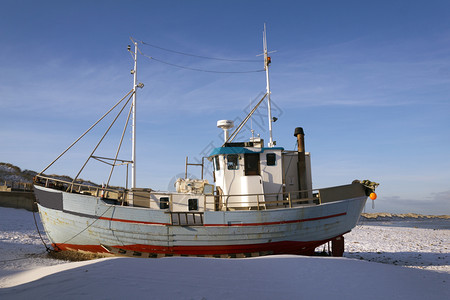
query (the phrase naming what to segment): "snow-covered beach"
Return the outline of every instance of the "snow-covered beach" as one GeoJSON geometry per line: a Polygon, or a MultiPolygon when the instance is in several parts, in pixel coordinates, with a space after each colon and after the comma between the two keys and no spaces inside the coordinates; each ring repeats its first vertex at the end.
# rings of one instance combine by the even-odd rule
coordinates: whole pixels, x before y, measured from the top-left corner
{"type": "MultiPolygon", "coordinates": [[[[373,222],[363,222],[347,235],[344,258],[320,257],[305,257],[288,255],[241,259],[225,259],[177,257],[156,259],[122,258],[108,258],[79,262],[71,262],[49,258],[36,229],[32,213],[25,210],[0,207],[0,299],[28,299],[32,297],[63,297],[67,299],[77,299],[88,296],[103,299],[117,299],[127,297],[143,297],[151,299],[279,299],[308,298],[323,299],[338,296],[343,299],[378,299],[382,297],[390,299],[450,299],[450,231],[447,220],[439,220],[436,227],[419,228],[373,222]]],[[[36,214],[37,221],[43,233],[38,214],[36,214]]]]}

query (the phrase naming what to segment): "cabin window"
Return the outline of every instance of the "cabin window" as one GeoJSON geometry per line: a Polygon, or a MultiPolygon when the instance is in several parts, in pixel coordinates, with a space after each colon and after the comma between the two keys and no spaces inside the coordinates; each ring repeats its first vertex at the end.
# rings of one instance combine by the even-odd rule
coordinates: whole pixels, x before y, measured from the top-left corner
{"type": "Polygon", "coordinates": [[[247,153],[244,155],[245,167],[245,174],[246,176],[251,175],[260,175],[260,157],[259,153],[247,153]]]}
{"type": "Polygon", "coordinates": [[[160,209],[168,209],[169,207],[169,197],[161,197],[160,200],[160,209]]]}
{"type": "Polygon", "coordinates": [[[189,211],[196,210],[198,210],[198,199],[188,199],[188,205],[189,211]]]}
{"type": "Polygon", "coordinates": [[[217,171],[220,170],[219,156],[215,156],[214,159],[215,170],[217,171]]]}
{"type": "Polygon", "coordinates": [[[269,166],[273,166],[276,165],[276,154],[274,153],[267,153],[266,156],[267,165],[269,166]]]}
{"type": "Polygon", "coordinates": [[[230,170],[237,170],[239,166],[238,163],[238,155],[236,154],[230,154],[228,155],[227,156],[227,169],[230,170]]]}

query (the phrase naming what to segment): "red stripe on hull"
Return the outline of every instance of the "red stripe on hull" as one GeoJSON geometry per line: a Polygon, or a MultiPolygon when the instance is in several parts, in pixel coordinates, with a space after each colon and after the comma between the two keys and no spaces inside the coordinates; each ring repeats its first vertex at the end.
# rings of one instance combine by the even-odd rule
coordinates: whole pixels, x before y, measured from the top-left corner
{"type": "MultiPolygon", "coordinates": [[[[259,223],[253,223],[231,224],[205,224],[199,226],[214,227],[231,227],[236,226],[240,227],[245,226],[259,226],[276,225],[285,224],[298,223],[326,219],[346,215],[346,212],[342,213],[331,215],[320,217],[305,219],[292,220],[284,221],[269,222],[259,223]]],[[[157,225],[168,226],[172,224],[166,223],[149,222],[132,220],[122,219],[111,218],[103,217],[99,217],[99,219],[104,220],[118,222],[133,223],[138,224],[153,225],[157,225]]]]}
{"type": "MultiPolygon", "coordinates": [[[[144,253],[164,254],[175,255],[212,255],[235,254],[244,253],[267,252],[274,254],[289,254],[312,255],[315,248],[333,239],[329,239],[320,241],[310,241],[306,242],[296,241],[288,241],[259,244],[233,245],[207,246],[176,246],[170,247],[149,245],[135,244],[136,245],[109,246],[119,249],[144,253]]],[[[56,251],[77,250],[86,251],[96,253],[109,253],[106,249],[99,245],[85,245],[63,244],[51,244],[56,251]]]]}
{"type": "Polygon", "coordinates": [[[172,224],[166,223],[148,222],[142,221],[130,220],[124,219],[120,219],[103,217],[99,217],[99,219],[103,220],[119,222],[132,223],[138,224],[153,225],[160,225],[167,226],[172,224]]]}
{"type": "Polygon", "coordinates": [[[204,224],[204,226],[215,226],[219,227],[238,226],[257,226],[276,225],[285,224],[298,223],[318,220],[331,218],[346,215],[345,211],[344,213],[340,213],[338,214],[320,217],[305,219],[294,220],[282,221],[273,222],[257,223],[252,223],[232,224],[204,224]]]}

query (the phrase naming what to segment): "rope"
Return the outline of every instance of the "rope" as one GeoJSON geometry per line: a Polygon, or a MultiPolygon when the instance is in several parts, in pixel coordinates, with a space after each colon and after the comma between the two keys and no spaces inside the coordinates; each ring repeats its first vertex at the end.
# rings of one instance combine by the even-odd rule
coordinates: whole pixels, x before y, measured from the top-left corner
{"type": "Polygon", "coordinates": [[[34,209],[33,211],[33,216],[36,228],[40,238],[42,242],[45,247],[47,252],[51,252],[52,250],[48,247],[43,238],[40,232],[36,219],[34,209]]]}
{"type": "MultiPolygon", "coordinates": [[[[40,232],[35,215],[35,213],[33,210],[33,216],[36,228],[40,238],[42,242],[45,247],[47,252],[49,253],[53,250],[48,247],[43,238],[40,232]]],[[[16,261],[30,259],[30,257],[21,257],[23,258],[18,258],[5,260],[1,260],[0,263],[4,263],[14,261],[16,261]]]]}
{"type": "Polygon", "coordinates": [[[65,241],[59,244],[64,244],[73,239],[85,231],[100,219],[100,217],[104,217],[102,216],[107,213],[112,207],[114,207],[115,206],[110,206],[106,211],[85,228],[78,233],[73,236],[65,241]]]}
{"type": "Polygon", "coordinates": [[[258,60],[251,60],[233,59],[221,58],[204,56],[200,55],[186,53],[165,48],[155,45],[150,44],[143,41],[139,41],[141,44],[155,48],[165,51],[177,54],[182,55],[199,58],[206,59],[223,61],[236,62],[261,62],[258,60]]]}
{"type": "Polygon", "coordinates": [[[151,56],[146,55],[141,52],[142,55],[148,58],[167,65],[180,68],[189,70],[196,71],[211,73],[233,74],[237,74],[250,73],[264,72],[266,70],[262,69],[258,70],[240,71],[221,71],[209,70],[194,68],[179,65],[171,63],[161,60],[155,58],[151,56]]]}
{"type": "MultiPolygon", "coordinates": [[[[98,221],[98,219],[108,212],[113,206],[110,206],[100,217],[95,220],[85,228],[81,231],[67,240],[60,244],[64,244],[76,237],[85,231],[90,227],[96,222],[98,221]]],[[[41,240],[45,247],[47,252],[50,252],[55,251],[48,247],[43,238],[38,227],[35,215],[35,213],[33,210],[33,214],[35,225],[41,240]]],[[[54,246],[60,250],[62,250],[56,245],[54,246]]],[[[11,260],[7,260],[3,261],[0,261],[0,262],[4,262],[9,261],[11,260]]],[[[14,259],[10,261],[17,260],[21,260],[19,259],[14,259]]],[[[20,258],[23,259],[27,259],[25,258],[20,258]]]]}

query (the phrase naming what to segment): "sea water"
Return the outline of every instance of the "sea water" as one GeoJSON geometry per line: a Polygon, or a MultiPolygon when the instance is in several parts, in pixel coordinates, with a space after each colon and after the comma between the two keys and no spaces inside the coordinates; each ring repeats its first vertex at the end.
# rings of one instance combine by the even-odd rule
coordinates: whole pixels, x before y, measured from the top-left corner
{"type": "Polygon", "coordinates": [[[358,225],[373,225],[377,226],[400,227],[408,227],[415,228],[432,229],[441,230],[450,229],[450,219],[436,218],[401,218],[397,217],[387,218],[382,218],[370,219],[362,217],[359,220],[358,225]]]}

